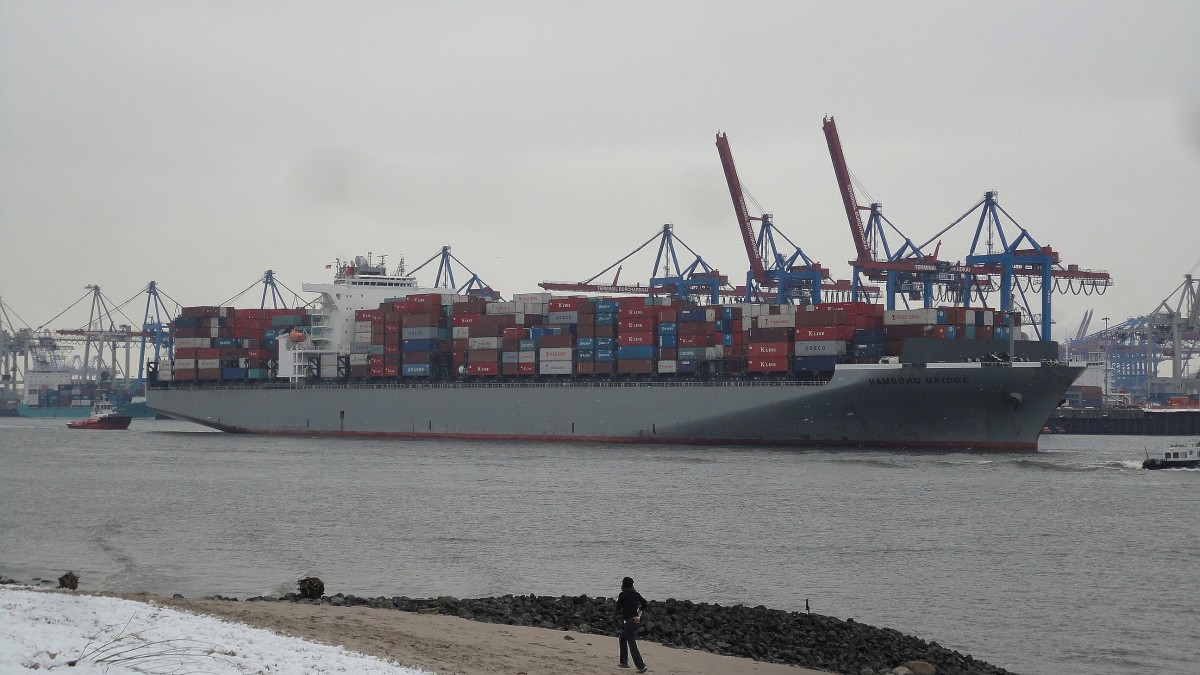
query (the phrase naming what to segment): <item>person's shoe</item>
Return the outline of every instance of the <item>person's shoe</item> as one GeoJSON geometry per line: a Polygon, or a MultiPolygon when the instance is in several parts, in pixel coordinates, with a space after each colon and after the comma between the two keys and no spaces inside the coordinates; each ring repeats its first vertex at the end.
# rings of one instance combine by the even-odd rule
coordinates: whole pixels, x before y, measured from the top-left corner
{"type": "Polygon", "coordinates": [[[628,669],[630,666],[626,663],[619,663],[618,666],[619,668],[623,668],[628,669]]]}
{"type": "Polygon", "coordinates": [[[637,673],[645,673],[649,671],[648,667],[644,666],[636,670],[637,673]]]}

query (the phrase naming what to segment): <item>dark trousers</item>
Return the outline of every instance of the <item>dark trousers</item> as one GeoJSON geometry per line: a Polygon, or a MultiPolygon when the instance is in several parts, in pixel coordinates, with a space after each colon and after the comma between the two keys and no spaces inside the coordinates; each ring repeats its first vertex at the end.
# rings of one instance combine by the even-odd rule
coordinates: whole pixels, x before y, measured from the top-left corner
{"type": "Polygon", "coordinates": [[[639,625],[631,620],[626,620],[623,624],[622,630],[619,637],[620,655],[620,663],[624,664],[628,664],[628,653],[632,654],[634,664],[639,670],[645,666],[636,642],[636,635],[639,625]]]}

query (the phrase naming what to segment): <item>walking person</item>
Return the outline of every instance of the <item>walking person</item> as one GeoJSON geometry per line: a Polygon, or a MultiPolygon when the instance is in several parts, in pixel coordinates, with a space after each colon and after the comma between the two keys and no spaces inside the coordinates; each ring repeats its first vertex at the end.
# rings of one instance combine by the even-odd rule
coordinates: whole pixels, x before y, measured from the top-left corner
{"type": "Polygon", "coordinates": [[[646,608],[647,602],[634,588],[633,578],[625,577],[622,582],[622,589],[617,600],[621,621],[621,631],[619,639],[620,653],[619,668],[629,668],[628,656],[631,652],[638,673],[644,673],[649,671],[642,658],[636,642],[636,634],[641,622],[642,611],[646,608]]]}

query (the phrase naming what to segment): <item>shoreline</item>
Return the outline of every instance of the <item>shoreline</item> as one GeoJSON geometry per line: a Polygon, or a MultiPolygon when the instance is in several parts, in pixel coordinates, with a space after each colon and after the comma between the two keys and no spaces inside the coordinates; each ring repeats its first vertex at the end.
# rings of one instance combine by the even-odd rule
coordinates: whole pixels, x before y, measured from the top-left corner
{"type": "MultiPolygon", "coordinates": [[[[242,600],[218,595],[197,599],[137,592],[105,592],[82,590],[75,593],[124,599],[228,620],[315,642],[327,644],[438,673],[470,675],[501,672],[531,675],[612,673],[618,658],[617,628],[612,598],[580,596],[505,596],[473,599],[385,597],[366,598],[340,594],[305,600],[293,592],[281,597],[257,596],[242,600]]],[[[656,673],[729,673],[733,675],[818,675],[836,673],[883,675],[902,665],[917,673],[1005,675],[1008,671],[930,642],[889,629],[823,616],[739,605],[728,606],[670,599],[650,601],[638,642],[648,666],[656,673]]],[[[43,580],[40,591],[71,592],[47,587],[43,580]]]]}

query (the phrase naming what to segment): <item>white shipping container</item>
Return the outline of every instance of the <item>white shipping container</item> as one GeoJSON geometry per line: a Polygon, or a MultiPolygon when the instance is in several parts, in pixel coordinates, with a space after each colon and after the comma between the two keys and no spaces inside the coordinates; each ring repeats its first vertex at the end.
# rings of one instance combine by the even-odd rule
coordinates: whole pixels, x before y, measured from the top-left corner
{"type": "Polygon", "coordinates": [[[467,326],[456,326],[452,328],[452,339],[458,340],[463,339],[469,339],[469,332],[470,328],[467,326]]]}
{"type": "Polygon", "coordinates": [[[175,359],[172,366],[173,370],[193,370],[196,365],[196,359],[175,359]]]}
{"type": "Polygon", "coordinates": [[[169,369],[164,369],[160,366],[158,377],[159,381],[163,381],[168,382],[173,381],[173,372],[169,369]]]}
{"type": "Polygon", "coordinates": [[[741,322],[741,329],[743,332],[748,331],[752,329],[755,317],[748,315],[743,315],[741,322]]]}
{"type": "Polygon", "coordinates": [[[705,347],[705,360],[715,360],[723,358],[724,354],[724,346],[705,347]]]}
{"type": "Polygon", "coordinates": [[[351,366],[358,365],[369,365],[369,354],[361,353],[351,353],[349,356],[349,363],[351,366]]]}
{"type": "Polygon", "coordinates": [[[520,309],[516,307],[516,303],[510,302],[491,302],[486,305],[485,313],[489,315],[511,314],[520,312],[520,309]]]}
{"type": "Polygon", "coordinates": [[[521,303],[544,304],[548,303],[553,297],[551,293],[521,293],[512,295],[512,301],[516,303],[521,303]]]}
{"type": "Polygon", "coordinates": [[[187,349],[206,348],[211,348],[211,338],[176,338],[173,342],[175,348],[187,349]]]}
{"type": "Polygon", "coordinates": [[[373,321],[354,321],[354,332],[359,333],[365,332],[370,333],[373,328],[373,321]]]}
{"type": "Polygon", "coordinates": [[[836,340],[820,340],[816,341],[795,341],[795,356],[841,355],[846,353],[847,345],[846,341],[836,340]]]}
{"type": "Polygon", "coordinates": [[[885,310],[883,320],[884,325],[929,325],[938,324],[938,308],[914,308],[916,309],[892,310],[885,310]]]}
{"type": "Polygon", "coordinates": [[[432,339],[437,339],[438,335],[438,327],[407,327],[402,329],[402,340],[432,339]]]}
{"type": "Polygon", "coordinates": [[[472,350],[497,350],[501,348],[501,338],[497,337],[476,337],[468,339],[468,348],[472,350]]]}
{"type": "Polygon", "coordinates": [[[196,362],[197,367],[202,370],[207,369],[217,369],[221,367],[220,363],[220,359],[197,359],[196,362]]]}
{"type": "Polygon", "coordinates": [[[559,312],[550,312],[548,316],[548,323],[553,325],[558,324],[578,324],[578,311],[561,311],[559,312]]]}
{"type": "Polygon", "coordinates": [[[569,361],[573,360],[573,354],[574,350],[571,348],[541,348],[539,351],[539,360],[543,362],[554,361],[569,361]]]}
{"type": "Polygon", "coordinates": [[[756,322],[758,328],[795,328],[796,317],[794,313],[789,312],[788,314],[772,315],[765,315],[757,317],[756,322]]]}
{"type": "Polygon", "coordinates": [[[569,360],[563,361],[544,361],[539,364],[539,374],[560,375],[569,375],[573,373],[573,362],[569,360]]]}
{"type": "Polygon", "coordinates": [[[372,343],[372,333],[368,331],[369,332],[354,332],[352,342],[359,343],[372,343]]]}
{"type": "Polygon", "coordinates": [[[677,373],[677,360],[660,360],[658,363],[658,373],[677,373]]]}
{"type": "Polygon", "coordinates": [[[534,351],[519,351],[518,354],[518,363],[535,363],[536,361],[537,353],[534,351]]]}

